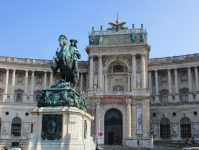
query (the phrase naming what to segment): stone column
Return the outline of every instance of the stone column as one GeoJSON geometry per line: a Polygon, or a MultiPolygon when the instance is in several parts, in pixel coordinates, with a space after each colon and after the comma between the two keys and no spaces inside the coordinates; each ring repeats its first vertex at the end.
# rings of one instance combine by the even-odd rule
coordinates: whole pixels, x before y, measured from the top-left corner
{"type": "Polygon", "coordinates": [[[136,108],[136,104],[134,104],[136,103],[132,104],[131,109],[132,114],[131,115],[131,121],[132,135],[133,139],[137,138],[136,137],[137,131],[137,124],[136,113],[137,115],[136,108]]]}
{"type": "Polygon", "coordinates": [[[189,89],[189,100],[187,101],[193,101],[193,96],[192,91],[193,93],[192,86],[192,78],[191,69],[192,68],[188,67],[188,75],[189,89]]]}
{"type": "Polygon", "coordinates": [[[44,89],[46,89],[47,79],[47,73],[48,72],[44,71],[44,80],[43,85],[44,83],[43,88],[44,89]]]}
{"type": "Polygon", "coordinates": [[[93,56],[88,57],[90,58],[90,73],[89,78],[90,76],[89,83],[89,89],[92,90],[93,88],[93,56]]]}
{"type": "Polygon", "coordinates": [[[130,82],[131,84],[130,79],[130,74],[128,74],[128,92],[132,92],[130,90],[130,82]]]}
{"type": "Polygon", "coordinates": [[[158,70],[155,70],[155,84],[156,92],[155,99],[155,103],[159,103],[159,95],[158,82],[158,70]]]}
{"type": "Polygon", "coordinates": [[[169,68],[168,70],[168,84],[169,92],[168,101],[171,102],[172,102],[172,88],[171,77],[171,73],[169,68]]]}
{"type": "Polygon", "coordinates": [[[102,68],[103,70],[102,65],[102,56],[99,55],[99,59],[98,68],[98,89],[102,89],[102,68]]]}
{"type": "Polygon", "coordinates": [[[80,78],[80,93],[84,92],[83,91],[83,73],[81,73],[80,78]]]}
{"type": "Polygon", "coordinates": [[[26,102],[27,100],[28,92],[28,88],[27,90],[28,86],[28,71],[30,70],[25,70],[25,85],[23,98],[23,102],[26,102]]]}
{"type": "Polygon", "coordinates": [[[53,72],[50,72],[50,86],[53,85],[53,72]]]}
{"type": "Polygon", "coordinates": [[[16,70],[13,70],[12,77],[12,91],[10,97],[10,101],[13,102],[14,102],[14,98],[15,92],[14,93],[15,85],[15,78],[16,70]]]}
{"type": "Polygon", "coordinates": [[[100,130],[100,104],[96,104],[96,137],[98,137],[98,133],[100,130]]]}
{"type": "Polygon", "coordinates": [[[34,99],[34,73],[36,72],[32,71],[31,82],[31,89],[30,102],[33,103],[34,99]]]}
{"type": "Polygon", "coordinates": [[[104,81],[105,87],[105,92],[107,92],[107,75],[105,75],[105,83],[104,81]]]}
{"type": "Polygon", "coordinates": [[[177,67],[175,70],[175,102],[179,102],[179,93],[178,84],[178,80],[177,67]]]}
{"type": "Polygon", "coordinates": [[[149,88],[149,92],[151,96],[152,94],[152,80],[151,73],[153,73],[149,70],[148,74],[149,78],[148,76],[149,88]]]}
{"type": "Polygon", "coordinates": [[[199,91],[198,78],[198,67],[195,67],[195,80],[196,94],[196,101],[199,101],[199,91]]]}
{"type": "Polygon", "coordinates": [[[130,103],[127,103],[127,138],[131,137],[131,108],[130,103]]]}
{"type": "Polygon", "coordinates": [[[136,56],[134,53],[132,56],[132,82],[131,80],[132,88],[131,86],[132,89],[136,89],[136,56]]]}
{"type": "Polygon", "coordinates": [[[4,103],[7,99],[8,91],[8,85],[9,73],[9,69],[6,69],[6,77],[5,84],[5,88],[3,96],[3,101],[4,103]]]}
{"type": "Polygon", "coordinates": [[[146,84],[145,73],[145,55],[141,55],[141,76],[142,84],[142,88],[146,88],[146,84]]]}

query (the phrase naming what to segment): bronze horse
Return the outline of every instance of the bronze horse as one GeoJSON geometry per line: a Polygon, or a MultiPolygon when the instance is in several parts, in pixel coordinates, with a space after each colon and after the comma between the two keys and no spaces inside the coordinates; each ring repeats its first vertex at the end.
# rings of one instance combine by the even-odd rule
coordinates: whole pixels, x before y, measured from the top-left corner
{"type": "Polygon", "coordinates": [[[71,44],[70,47],[68,40],[65,35],[60,35],[59,39],[58,39],[61,49],[58,53],[58,51],[57,49],[56,56],[53,57],[53,60],[51,64],[51,68],[55,75],[60,67],[61,77],[61,79],[65,80],[65,82],[71,82],[71,85],[73,89],[75,89],[79,79],[79,74],[77,58],[80,59],[81,59],[81,54],[80,54],[76,44],[77,42],[77,40],[72,39],[70,40],[71,44]]]}

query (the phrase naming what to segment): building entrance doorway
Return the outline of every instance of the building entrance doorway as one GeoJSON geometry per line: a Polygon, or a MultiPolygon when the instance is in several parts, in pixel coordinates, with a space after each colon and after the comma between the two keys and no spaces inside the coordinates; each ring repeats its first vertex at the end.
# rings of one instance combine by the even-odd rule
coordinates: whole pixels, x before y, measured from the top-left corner
{"type": "Polygon", "coordinates": [[[105,121],[104,119],[105,127],[105,139],[104,143],[107,144],[112,145],[110,144],[115,145],[119,145],[121,144],[122,136],[122,115],[120,111],[116,109],[111,109],[107,111],[105,115],[105,121]]]}

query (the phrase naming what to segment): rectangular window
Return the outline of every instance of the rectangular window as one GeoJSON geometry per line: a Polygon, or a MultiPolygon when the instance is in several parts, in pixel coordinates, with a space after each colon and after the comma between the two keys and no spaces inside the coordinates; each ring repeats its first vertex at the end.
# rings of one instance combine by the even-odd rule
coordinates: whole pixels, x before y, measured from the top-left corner
{"type": "Polygon", "coordinates": [[[19,142],[12,142],[12,146],[19,146],[19,142]]]}
{"type": "Polygon", "coordinates": [[[188,100],[188,95],[187,94],[183,94],[182,99],[183,100],[188,100]]]}
{"type": "Polygon", "coordinates": [[[3,75],[0,75],[0,81],[4,80],[3,79],[3,75]]]}
{"type": "Polygon", "coordinates": [[[40,95],[36,95],[36,101],[39,101],[41,96],[40,95]]]}
{"type": "Polygon", "coordinates": [[[166,77],[162,77],[162,82],[166,82],[166,77]]]}
{"type": "Polygon", "coordinates": [[[18,79],[19,82],[22,82],[23,80],[22,76],[21,78],[20,76],[18,79]]]}
{"type": "Polygon", "coordinates": [[[19,101],[17,102],[21,101],[21,94],[17,94],[16,101],[19,101]]]}
{"type": "Polygon", "coordinates": [[[186,75],[182,75],[182,80],[184,80],[182,81],[187,80],[186,75]]]}
{"type": "Polygon", "coordinates": [[[163,95],[163,102],[169,101],[168,100],[167,95],[163,95]]]}
{"type": "Polygon", "coordinates": [[[58,84],[60,80],[58,79],[56,79],[56,84],[58,84]]]}
{"type": "Polygon", "coordinates": [[[37,81],[39,83],[41,83],[42,79],[40,78],[38,78],[37,81]]]}

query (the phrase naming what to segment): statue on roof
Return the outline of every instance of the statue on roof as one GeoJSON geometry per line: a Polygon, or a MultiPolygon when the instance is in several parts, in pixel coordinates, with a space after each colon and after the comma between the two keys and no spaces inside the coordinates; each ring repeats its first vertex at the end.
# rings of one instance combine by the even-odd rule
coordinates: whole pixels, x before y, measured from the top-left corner
{"type": "Polygon", "coordinates": [[[119,29],[129,29],[126,27],[121,27],[127,23],[125,22],[119,23],[119,15],[117,12],[117,18],[116,23],[107,23],[112,26],[112,29],[110,28],[107,29],[110,30],[115,29],[117,33],[119,29]]]}

